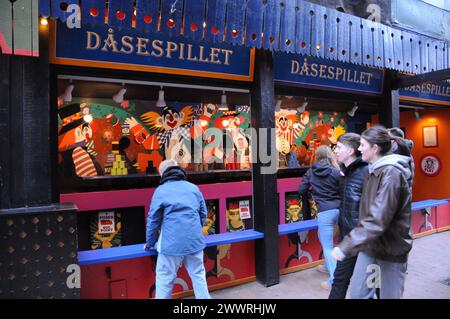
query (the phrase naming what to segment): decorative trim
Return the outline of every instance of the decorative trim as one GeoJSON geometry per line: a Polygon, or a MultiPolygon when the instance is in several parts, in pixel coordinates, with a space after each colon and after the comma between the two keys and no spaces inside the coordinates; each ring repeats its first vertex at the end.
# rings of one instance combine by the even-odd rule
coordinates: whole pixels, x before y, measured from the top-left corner
{"type": "Polygon", "coordinates": [[[436,229],[432,229],[434,230],[431,230],[419,233],[413,235],[413,239],[415,239],[430,235],[437,233],[439,231],[436,229]]]}
{"type": "Polygon", "coordinates": [[[324,262],[323,258],[322,260],[314,261],[314,262],[301,265],[288,268],[281,269],[280,272],[281,275],[285,275],[291,273],[297,272],[303,270],[313,268],[319,265],[324,263],[324,262]]]}
{"type": "MultiPolygon", "coordinates": [[[[227,282],[215,284],[208,287],[209,292],[236,286],[249,283],[256,281],[256,276],[252,276],[250,277],[244,278],[227,282]]],[[[173,294],[172,297],[175,299],[179,299],[191,296],[195,295],[194,294],[193,290],[187,290],[189,291],[178,292],[173,294]]]]}

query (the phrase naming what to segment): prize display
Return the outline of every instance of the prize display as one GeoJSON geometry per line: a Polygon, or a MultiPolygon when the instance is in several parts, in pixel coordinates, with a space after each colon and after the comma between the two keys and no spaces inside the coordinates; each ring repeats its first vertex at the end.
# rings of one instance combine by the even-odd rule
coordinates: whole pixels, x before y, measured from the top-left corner
{"type": "Polygon", "coordinates": [[[251,209],[252,206],[251,197],[245,197],[243,198],[235,198],[227,199],[226,219],[227,221],[227,231],[230,232],[242,231],[246,229],[253,229],[253,223],[251,209]]]}
{"type": "Polygon", "coordinates": [[[91,249],[100,249],[105,248],[118,247],[122,245],[121,214],[113,211],[107,211],[103,212],[99,212],[91,216],[90,232],[91,242],[91,249]]]}

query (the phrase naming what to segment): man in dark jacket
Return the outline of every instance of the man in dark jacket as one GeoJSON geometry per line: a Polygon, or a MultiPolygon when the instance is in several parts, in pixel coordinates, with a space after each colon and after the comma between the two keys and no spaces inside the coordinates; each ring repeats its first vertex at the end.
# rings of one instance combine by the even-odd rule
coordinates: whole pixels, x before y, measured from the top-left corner
{"type": "MultiPolygon", "coordinates": [[[[338,160],[341,164],[341,170],[345,175],[341,182],[340,190],[341,192],[341,198],[338,223],[340,232],[340,242],[358,224],[359,218],[359,208],[363,185],[364,181],[368,174],[368,164],[361,159],[361,155],[358,150],[360,143],[360,135],[353,133],[349,133],[342,135],[339,139],[335,151],[338,160]]],[[[345,299],[347,291],[353,272],[356,263],[357,257],[355,256],[337,262],[337,266],[334,275],[334,279],[331,292],[328,299],[345,299]]]]}
{"type": "Polygon", "coordinates": [[[362,133],[360,150],[363,159],[369,162],[369,174],[364,183],[361,199],[359,220],[358,224],[333,251],[332,255],[338,260],[342,261],[346,258],[358,255],[350,288],[351,298],[358,299],[373,298],[375,288],[381,288],[380,298],[385,299],[397,299],[402,298],[406,274],[408,255],[412,247],[411,214],[411,185],[407,182],[411,179],[410,162],[410,157],[394,154],[390,154],[391,146],[391,138],[384,127],[375,126],[362,133]]]}

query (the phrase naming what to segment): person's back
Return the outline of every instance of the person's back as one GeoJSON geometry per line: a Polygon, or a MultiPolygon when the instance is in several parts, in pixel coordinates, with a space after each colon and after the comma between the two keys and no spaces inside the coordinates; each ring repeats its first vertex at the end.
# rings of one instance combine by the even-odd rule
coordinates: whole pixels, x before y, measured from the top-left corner
{"type": "Polygon", "coordinates": [[[160,239],[158,242],[158,252],[162,252],[168,255],[184,255],[196,252],[204,248],[205,246],[204,236],[202,234],[202,226],[205,220],[201,220],[200,215],[202,196],[197,186],[185,180],[170,180],[159,186],[155,192],[154,197],[160,204],[163,209],[162,216],[162,222],[160,239]]]}
{"type": "Polygon", "coordinates": [[[171,298],[173,284],[180,266],[184,264],[192,282],[196,298],[210,299],[206,279],[206,274],[203,262],[203,250],[205,246],[205,241],[202,232],[202,227],[206,220],[207,211],[204,199],[198,187],[186,181],[186,172],[173,160],[166,160],[161,163],[159,169],[161,176],[160,186],[154,192],[148,215],[146,241],[144,249],[148,250],[156,247],[158,254],[156,269],[156,299],[166,298],[171,298]],[[158,239],[158,229],[162,230],[158,239]]]}
{"type": "Polygon", "coordinates": [[[335,156],[329,146],[321,146],[316,150],[315,157],[315,163],[311,169],[305,174],[299,188],[300,195],[306,195],[310,192],[318,208],[318,236],[322,246],[325,259],[325,268],[329,271],[330,277],[326,282],[322,282],[321,286],[327,290],[331,289],[334,277],[333,276],[336,266],[336,262],[330,255],[333,248],[334,229],[338,219],[339,214],[340,196],[339,190],[341,175],[339,171],[336,167],[338,167],[335,156]]]}
{"type": "Polygon", "coordinates": [[[339,170],[338,170],[327,163],[320,162],[313,165],[311,169],[306,173],[299,188],[299,193],[303,195],[310,191],[318,207],[318,212],[321,212],[339,208],[340,201],[339,186],[341,176],[339,170]]]}

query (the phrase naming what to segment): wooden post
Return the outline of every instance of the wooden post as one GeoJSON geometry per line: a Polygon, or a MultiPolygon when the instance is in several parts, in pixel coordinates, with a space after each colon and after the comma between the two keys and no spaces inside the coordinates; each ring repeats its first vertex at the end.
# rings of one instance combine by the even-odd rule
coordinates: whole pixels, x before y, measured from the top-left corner
{"type": "MultiPolygon", "coordinates": [[[[256,277],[258,281],[268,287],[279,283],[279,238],[278,233],[279,213],[277,201],[277,176],[276,171],[272,174],[262,174],[261,170],[264,166],[258,156],[257,162],[253,164],[252,171],[253,193],[254,224],[255,230],[265,233],[265,238],[255,242],[255,261],[256,277]]],[[[252,89],[251,97],[252,103],[251,115],[253,127],[259,130],[260,128],[267,129],[270,134],[274,135],[275,122],[273,57],[271,51],[256,50],[255,61],[255,77],[252,89]]],[[[261,145],[259,139],[257,144],[258,154],[261,147],[266,148],[266,154],[270,154],[270,152],[276,152],[274,142],[273,144],[274,137],[267,139],[266,145],[261,145]]]]}
{"type": "Polygon", "coordinates": [[[72,283],[67,277],[72,274],[75,279],[77,275],[77,224],[76,206],[69,204],[52,203],[52,191],[55,187],[52,181],[52,166],[50,146],[50,86],[49,82],[50,70],[48,55],[48,28],[40,28],[40,58],[11,55],[7,56],[0,54],[0,232],[1,236],[0,245],[1,256],[0,279],[0,299],[9,298],[79,298],[80,290],[76,280],[72,283]]]}
{"type": "Polygon", "coordinates": [[[386,70],[382,105],[381,105],[379,118],[380,124],[381,124],[388,128],[396,127],[400,127],[400,108],[399,91],[393,89],[394,71],[386,70]]]}

